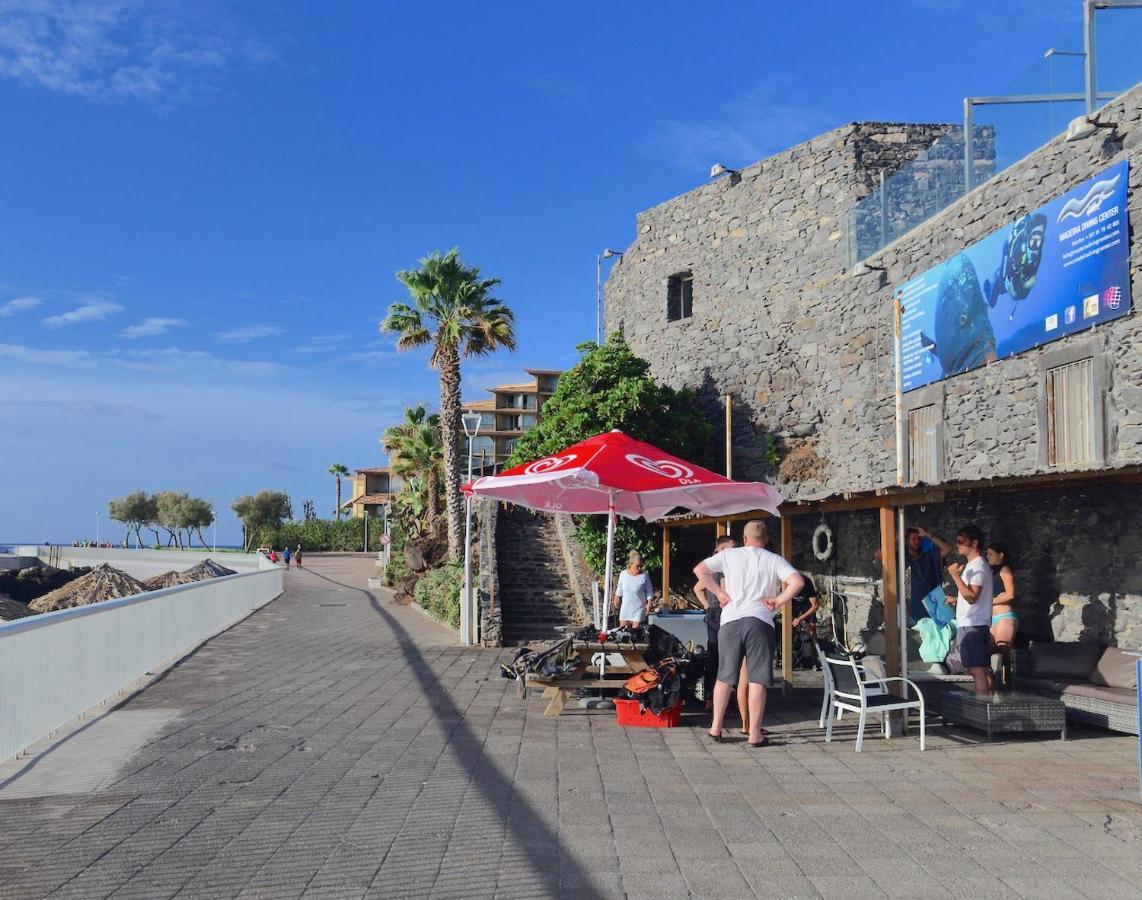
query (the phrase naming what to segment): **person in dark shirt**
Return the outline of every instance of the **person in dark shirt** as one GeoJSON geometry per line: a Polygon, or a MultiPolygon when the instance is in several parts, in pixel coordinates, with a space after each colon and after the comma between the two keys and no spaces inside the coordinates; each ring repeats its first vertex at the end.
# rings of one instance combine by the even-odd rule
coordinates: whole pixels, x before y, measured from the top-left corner
{"type": "MultiPolygon", "coordinates": [[[[942,584],[944,560],[952,553],[954,548],[949,542],[919,526],[906,528],[905,537],[906,563],[910,573],[910,592],[908,606],[908,620],[910,625],[929,615],[922,602],[924,597],[942,584]]],[[[876,561],[883,562],[880,548],[873,553],[876,561]]]]}
{"type": "Polygon", "coordinates": [[[801,590],[792,600],[792,610],[794,615],[793,624],[794,629],[803,624],[809,635],[815,639],[817,621],[816,614],[819,608],[819,599],[816,587],[808,573],[802,572],[804,584],[801,590]]]}
{"type": "MultiPolygon", "coordinates": [[[[718,634],[722,609],[716,597],[710,596],[700,583],[694,589],[697,599],[705,610],[708,640],[707,644],[706,669],[704,675],[704,693],[706,709],[712,709],[713,686],[715,682],[719,659],[718,648],[718,634]]],[[[718,553],[735,546],[735,541],[729,534],[718,538],[713,552],[718,553]]]]}

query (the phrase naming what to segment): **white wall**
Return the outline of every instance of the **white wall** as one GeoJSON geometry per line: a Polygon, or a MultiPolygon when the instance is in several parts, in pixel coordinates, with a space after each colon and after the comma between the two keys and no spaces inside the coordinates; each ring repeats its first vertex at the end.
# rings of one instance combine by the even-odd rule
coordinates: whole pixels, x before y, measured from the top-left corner
{"type": "MultiPolygon", "coordinates": [[[[261,569],[71,609],[42,614],[0,624],[0,761],[8,759],[126,688],[151,671],[182,656],[212,636],[229,627],[283,593],[283,570],[263,559],[261,569]]],[[[116,551],[89,549],[107,556],[116,551]]],[[[187,560],[190,554],[177,554],[187,560]]]]}

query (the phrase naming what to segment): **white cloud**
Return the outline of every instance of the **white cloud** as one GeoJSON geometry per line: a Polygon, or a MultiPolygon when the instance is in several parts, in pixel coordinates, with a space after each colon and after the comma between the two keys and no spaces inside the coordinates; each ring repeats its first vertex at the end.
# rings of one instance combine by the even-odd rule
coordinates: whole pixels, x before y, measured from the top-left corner
{"type": "Polygon", "coordinates": [[[317,354],[333,352],[340,352],[337,346],[352,339],[352,335],[347,334],[315,335],[305,343],[291,348],[290,352],[297,354],[317,354]]]}
{"type": "Polygon", "coordinates": [[[0,305],[0,316],[8,317],[20,312],[34,309],[40,306],[42,302],[39,298],[31,297],[17,298],[0,305]]]}
{"type": "Polygon", "coordinates": [[[256,323],[223,332],[216,333],[214,336],[216,340],[226,343],[243,343],[257,339],[275,336],[281,334],[283,330],[280,326],[269,324],[256,323]]]}
{"type": "Polygon", "coordinates": [[[185,320],[172,318],[154,317],[148,317],[139,324],[127,327],[120,333],[120,337],[131,339],[161,335],[173,328],[184,327],[189,323],[185,320]]]}
{"type": "Polygon", "coordinates": [[[398,352],[391,350],[372,350],[360,352],[349,353],[339,357],[334,361],[339,363],[363,365],[368,366],[393,365],[398,357],[398,352]]]}
{"type": "Polygon", "coordinates": [[[115,367],[170,376],[203,376],[211,373],[255,377],[276,376],[288,371],[288,367],[271,361],[224,359],[204,350],[188,350],[176,347],[166,348],[109,350],[102,357],[115,367]]]}
{"type": "Polygon", "coordinates": [[[46,365],[56,367],[92,367],[96,361],[93,355],[86,351],[76,350],[46,350],[16,345],[0,344],[0,358],[35,365],[46,365]]]}
{"type": "Polygon", "coordinates": [[[787,85],[768,81],[747,93],[722,104],[712,117],[693,122],[675,121],[666,123],[662,134],[655,140],[656,152],[672,156],[677,164],[688,169],[699,168],[705,173],[713,163],[721,162],[733,168],[747,165],[839,126],[843,121],[840,116],[796,101],[789,93],[787,85]]]}
{"type": "Polygon", "coordinates": [[[42,323],[47,326],[53,328],[71,325],[86,322],[102,320],[123,310],[121,305],[111,302],[98,302],[85,304],[69,312],[45,318],[42,323]]]}
{"type": "Polygon", "coordinates": [[[188,95],[217,81],[222,73],[236,63],[263,62],[272,56],[262,43],[247,36],[219,4],[210,4],[208,10],[181,0],[4,0],[0,34],[0,74],[62,93],[98,100],[134,99],[152,101],[188,95]]]}

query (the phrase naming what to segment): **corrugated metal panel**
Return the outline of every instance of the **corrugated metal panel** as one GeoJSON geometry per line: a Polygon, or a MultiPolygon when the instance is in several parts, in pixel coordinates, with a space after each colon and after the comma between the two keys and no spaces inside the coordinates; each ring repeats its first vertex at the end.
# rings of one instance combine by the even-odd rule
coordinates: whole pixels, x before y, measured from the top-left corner
{"type": "Polygon", "coordinates": [[[909,482],[936,483],[939,479],[939,430],[940,422],[937,408],[934,404],[912,410],[908,414],[909,440],[909,482]]]}
{"type": "Polygon", "coordinates": [[[1093,424],[1093,360],[1089,358],[1048,370],[1046,376],[1048,461],[1051,466],[1068,467],[1096,462],[1096,451],[1093,424]]]}

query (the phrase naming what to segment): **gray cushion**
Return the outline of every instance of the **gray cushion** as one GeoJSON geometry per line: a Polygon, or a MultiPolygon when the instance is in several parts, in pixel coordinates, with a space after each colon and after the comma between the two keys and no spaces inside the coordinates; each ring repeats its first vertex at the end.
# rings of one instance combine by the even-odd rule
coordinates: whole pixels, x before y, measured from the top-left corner
{"type": "Polygon", "coordinates": [[[1137,692],[1126,688],[1116,688],[1099,686],[1088,683],[1063,684],[1062,697],[1077,696],[1127,705],[1133,707],[1137,707],[1137,692]]]}
{"type": "Polygon", "coordinates": [[[1103,651],[1103,645],[1096,642],[1042,642],[1036,641],[1031,644],[1032,676],[1038,678],[1049,678],[1064,681],[1088,681],[1103,651]]]}
{"type": "Polygon", "coordinates": [[[1116,647],[1108,647],[1100,658],[1090,678],[1092,684],[1112,688],[1137,689],[1137,663],[1142,654],[1123,650],[1116,647]]]}

